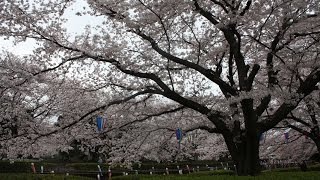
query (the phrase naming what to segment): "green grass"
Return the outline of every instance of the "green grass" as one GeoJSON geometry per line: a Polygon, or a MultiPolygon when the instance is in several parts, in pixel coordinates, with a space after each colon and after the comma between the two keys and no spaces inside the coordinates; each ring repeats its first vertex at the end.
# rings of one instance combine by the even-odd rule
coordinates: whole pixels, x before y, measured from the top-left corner
{"type": "Polygon", "coordinates": [[[41,174],[34,174],[20,173],[16,174],[12,173],[0,173],[0,179],[3,180],[91,180],[94,178],[90,178],[75,176],[69,176],[53,174],[45,174],[47,175],[41,174]]]}
{"type": "MultiPolygon", "coordinates": [[[[231,171],[209,171],[205,172],[201,172],[181,175],[138,175],[120,176],[116,176],[112,177],[112,180],[288,180],[320,180],[320,171],[313,171],[303,172],[299,171],[291,172],[285,172],[273,171],[263,172],[261,175],[253,177],[251,176],[237,176],[233,175],[231,171]]],[[[74,176],[67,176],[55,174],[56,175],[49,174],[45,175],[39,174],[22,173],[18,174],[8,173],[1,174],[0,172],[0,179],[7,180],[91,180],[95,178],[78,177],[74,176]]]]}
{"type": "Polygon", "coordinates": [[[272,172],[264,173],[259,176],[254,177],[250,176],[240,176],[242,177],[231,175],[208,175],[210,174],[205,175],[205,173],[200,174],[182,175],[181,176],[177,175],[171,175],[167,176],[161,175],[153,176],[149,175],[144,175],[134,176],[136,175],[128,176],[123,176],[111,178],[114,180],[287,180],[285,179],[292,180],[320,180],[320,172],[315,172],[311,171],[309,172],[272,172]]]}
{"type": "MultiPolygon", "coordinates": [[[[274,172],[292,172],[301,171],[299,167],[291,167],[289,168],[281,168],[269,170],[265,170],[264,172],[271,172],[269,171],[274,172]]],[[[307,171],[320,171],[320,164],[313,164],[315,165],[311,165],[307,166],[307,171]]]]}

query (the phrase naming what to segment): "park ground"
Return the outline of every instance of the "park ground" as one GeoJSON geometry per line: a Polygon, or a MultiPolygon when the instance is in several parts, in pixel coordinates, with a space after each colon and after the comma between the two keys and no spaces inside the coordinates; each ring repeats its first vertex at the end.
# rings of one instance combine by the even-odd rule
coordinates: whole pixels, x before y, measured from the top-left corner
{"type": "MultiPolygon", "coordinates": [[[[296,168],[287,168],[277,169],[270,171],[264,171],[258,176],[237,176],[232,173],[233,172],[221,170],[197,172],[189,174],[179,175],[159,175],[161,174],[153,175],[138,175],[118,176],[112,177],[112,180],[287,180],[320,180],[320,165],[309,168],[307,172],[303,172],[296,168]]],[[[7,180],[93,180],[98,178],[92,177],[75,176],[73,175],[67,176],[63,174],[43,174],[21,173],[0,173],[0,179],[7,180]]],[[[105,177],[105,176],[100,179],[104,180],[109,179],[105,177]]]]}
{"type": "MultiPolygon", "coordinates": [[[[197,173],[189,175],[171,175],[167,176],[161,175],[136,175],[122,176],[112,177],[112,180],[287,180],[285,179],[292,180],[320,180],[320,171],[311,171],[307,172],[269,172],[263,173],[258,176],[245,176],[223,175],[213,175],[209,173],[203,173],[199,174],[197,173]]],[[[82,177],[78,176],[53,175],[33,174],[26,174],[22,173],[20,174],[0,174],[0,179],[7,180],[92,180],[97,178],[82,177]]]]}

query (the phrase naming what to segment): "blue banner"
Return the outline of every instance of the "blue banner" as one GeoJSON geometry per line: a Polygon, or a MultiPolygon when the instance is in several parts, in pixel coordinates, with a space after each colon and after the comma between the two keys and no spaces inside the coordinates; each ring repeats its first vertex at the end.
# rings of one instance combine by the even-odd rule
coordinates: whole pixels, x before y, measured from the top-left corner
{"type": "Polygon", "coordinates": [[[177,130],[176,128],[176,132],[175,130],[177,140],[181,141],[182,137],[182,132],[180,128],[178,128],[177,130]]]}
{"type": "Polygon", "coordinates": [[[103,118],[98,116],[96,119],[98,131],[102,131],[103,129],[104,122],[102,121],[104,121],[103,118]]]}

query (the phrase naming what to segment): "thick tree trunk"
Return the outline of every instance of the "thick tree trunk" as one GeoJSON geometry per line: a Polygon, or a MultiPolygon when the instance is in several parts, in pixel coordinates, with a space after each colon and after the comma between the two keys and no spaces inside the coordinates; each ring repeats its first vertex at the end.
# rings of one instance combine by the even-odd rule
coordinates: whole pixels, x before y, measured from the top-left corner
{"type": "Polygon", "coordinates": [[[240,136],[240,139],[238,139],[238,142],[234,142],[234,138],[224,136],[227,144],[227,146],[233,161],[235,165],[237,175],[241,176],[250,175],[254,176],[255,175],[259,174],[261,170],[260,166],[259,153],[259,140],[257,135],[252,136],[248,135],[244,136],[240,136]]]}
{"type": "MultiPolygon", "coordinates": [[[[317,137],[315,141],[314,141],[316,145],[319,155],[320,153],[320,137],[318,137],[318,139],[317,137]]],[[[320,136],[320,135],[319,134],[319,136],[320,136]]]]}
{"type": "Polygon", "coordinates": [[[312,158],[311,156],[312,160],[314,160],[320,162],[320,133],[319,135],[315,137],[311,137],[309,135],[309,138],[311,138],[316,145],[317,149],[317,153],[315,154],[313,154],[312,158]]]}

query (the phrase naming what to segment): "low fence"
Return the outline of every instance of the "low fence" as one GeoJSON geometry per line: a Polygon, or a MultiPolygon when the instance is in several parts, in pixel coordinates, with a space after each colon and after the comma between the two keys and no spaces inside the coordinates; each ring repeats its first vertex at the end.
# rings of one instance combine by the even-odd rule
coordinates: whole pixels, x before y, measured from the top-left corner
{"type": "MultiPolygon", "coordinates": [[[[236,173],[236,167],[230,162],[224,162],[214,163],[210,165],[202,165],[202,166],[191,163],[182,165],[180,161],[179,165],[169,164],[161,163],[163,164],[155,164],[155,166],[145,165],[138,167],[129,169],[123,168],[113,168],[109,169],[109,167],[105,165],[101,165],[101,167],[96,163],[88,163],[91,170],[85,170],[85,168],[81,170],[81,165],[88,165],[84,163],[80,164],[76,164],[73,166],[66,164],[52,164],[36,163],[32,165],[30,162],[16,162],[12,163],[6,162],[2,162],[0,165],[0,173],[26,173],[49,174],[60,174],[82,176],[96,178],[98,175],[101,180],[107,179],[110,175],[115,176],[121,176],[137,174],[147,174],[152,175],[159,174],[163,175],[174,174],[185,174],[204,171],[227,170],[234,174],[236,173]]],[[[288,168],[299,167],[297,163],[279,163],[275,162],[271,163],[263,163],[262,161],[261,165],[264,170],[270,170],[280,168],[288,168]]],[[[312,162],[307,162],[308,166],[312,164],[312,162]]]]}
{"type": "Polygon", "coordinates": [[[177,164],[180,164],[176,166],[173,164],[167,164],[166,167],[164,163],[160,164],[155,164],[155,166],[152,166],[144,164],[139,167],[129,169],[123,168],[113,168],[109,169],[109,167],[105,165],[101,165],[101,167],[96,163],[91,163],[68,164],[47,164],[39,162],[34,163],[28,162],[16,162],[12,163],[6,162],[0,162],[0,173],[25,173],[48,174],[59,174],[81,176],[96,178],[98,174],[100,180],[107,179],[108,175],[117,176],[121,176],[139,174],[145,174],[154,175],[159,174],[163,175],[174,174],[185,174],[203,171],[209,171],[225,169],[229,169],[233,171],[232,166],[229,165],[229,163],[216,163],[216,166],[202,165],[204,166],[196,165],[182,165],[181,161],[177,164]],[[89,166],[91,170],[87,170],[89,166]]]}

